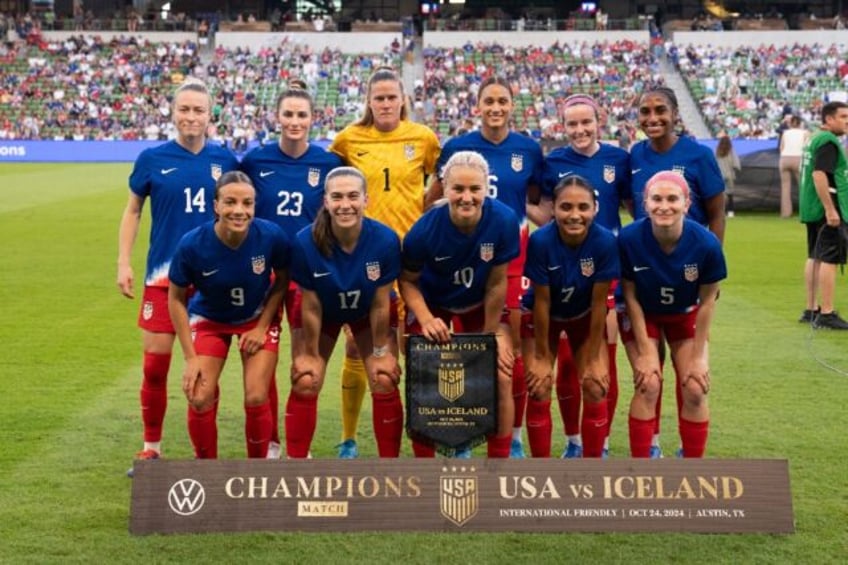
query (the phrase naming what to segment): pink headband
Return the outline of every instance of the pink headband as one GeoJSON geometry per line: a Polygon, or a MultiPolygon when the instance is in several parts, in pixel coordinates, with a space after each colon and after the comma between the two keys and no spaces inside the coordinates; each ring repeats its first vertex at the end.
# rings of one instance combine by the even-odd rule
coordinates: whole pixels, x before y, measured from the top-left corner
{"type": "Polygon", "coordinates": [[[653,186],[662,182],[666,182],[678,187],[682,190],[684,196],[687,200],[689,197],[690,190],[687,182],[683,175],[675,171],[669,170],[661,171],[653,175],[647,182],[645,186],[645,193],[646,195],[653,186]]]}
{"type": "Polygon", "coordinates": [[[590,96],[583,94],[574,94],[565,98],[563,108],[568,108],[577,105],[583,104],[588,105],[594,109],[596,113],[599,113],[600,109],[596,101],[590,96]]]}

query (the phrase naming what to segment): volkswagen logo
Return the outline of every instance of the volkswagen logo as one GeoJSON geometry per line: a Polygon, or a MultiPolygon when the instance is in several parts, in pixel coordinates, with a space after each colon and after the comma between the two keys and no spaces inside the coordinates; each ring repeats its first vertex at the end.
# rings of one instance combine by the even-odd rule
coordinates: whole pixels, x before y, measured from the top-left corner
{"type": "Polygon", "coordinates": [[[205,500],[205,491],[201,483],[193,479],[187,478],[178,481],[171,487],[168,493],[168,502],[171,509],[177,514],[183,516],[188,516],[196,513],[203,507],[205,500]]]}

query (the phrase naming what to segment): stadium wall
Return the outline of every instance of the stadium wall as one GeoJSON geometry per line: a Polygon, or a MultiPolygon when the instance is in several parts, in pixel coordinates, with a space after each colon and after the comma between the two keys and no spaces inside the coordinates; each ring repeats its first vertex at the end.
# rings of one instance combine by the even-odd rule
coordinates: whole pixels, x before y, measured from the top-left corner
{"type": "Polygon", "coordinates": [[[346,32],[304,33],[268,32],[220,32],[215,35],[215,45],[227,48],[248,47],[254,52],[263,47],[277,47],[284,40],[297,44],[309,45],[313,50],[322,50],[326,48],[337,49],[344,53],[381,53],[395,40],[402,41],[402,32],[370,32],[366,33],[346,32]]]}
{"type": "Polygon", "coordinates": [[[152,43],[167,42],[174,42],[181,43],[187,41],[197,41],[197,34],[193,32],[155,32],[129,33],[125,31],[112,31],[105,30],[95,32],[87,31],[83,32],[77,31],[42,31],[42,36],[49,41],[64,41],[71,37],[77,37],[82,35],[91,36],[99,36],[105,41],[110,41],[113,39],[132,37],[145,40],[152,43]]]}
{"type": "Polygon", "coordinates": [[[548,46],[558,41],[567,43],[582,42],[595,42],[600,39],[611,42],[627,40],[647,43],[650,39],[649,33],[646,29],[635,31],[611,31],[599,32],[587,31],[583,32],[577,31],[495,32],[441,31],[425,32],[423,36],[423,44],[427,46],[447,48],[459,48],[470,42],[474,44],[481,43],[497,43],[502,46],[523,47],[530,45],[548,46]]]}
{"type": "Polygon", "coordinates": [[[796,44],[803,45],[820,44],[818,45],[845,44],[848,40],[848,32],[844,30],[835,30],[823,29],[819,30],[789,31],[775,30],[719,32],[689,31],[675,31],[672,36],[673,42],[679,46],[690,44],[695,45],[710,45],[718,47],[758,47],[762,45],[772,45],[776,47],[790,47],[796,44]]]}

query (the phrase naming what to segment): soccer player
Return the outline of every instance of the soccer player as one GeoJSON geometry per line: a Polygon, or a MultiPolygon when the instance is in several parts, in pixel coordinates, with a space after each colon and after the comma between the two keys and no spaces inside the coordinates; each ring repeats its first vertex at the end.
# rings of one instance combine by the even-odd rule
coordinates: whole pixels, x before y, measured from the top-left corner
{"type": "MultiPolygon", "coordinates": [[[[582,94],[575,94],[565,99],[563,106],[564,131],[570,145],[552,150],[545,158],[543,177],[543,190],[549,195],[564,177],[580,175],[595,189],[597,203],[597,210],[593,221],[617,234],[621,226],[619,210],[623,206],[632,209],[630,157],[627,151],[609,144],[600,143],[598,139],[601,116],[600,108],[592,97],[582,94]]],[[[567,458],[581,457],[583,450],[580,430],[581,388],[568,339],[563,338],[558,350],[557,396],[567,438],[562,457],[567,458]]],[[[617,365],[616,361],[618,332],[612,292],[618,284],[614,280],[609,297],[606,335],[608,355],[609,385],[606,396],[608,415],[608,426],[604,449],[608,453],[608,439],[618,400],[617,365]]],[[[550,413],[537,407],[540,419],[550,413]]]]}
{"type": "MultiPolygon", "coordinates": [[[[477,110],[481,118],[481,129],[451,139],[445,144],[437,165],[438,171],[456,151],[476,151],[490,163],[489,196],[507,204],[514,212],[520,223],[520,255],[509,264],[507,271],[508,286],[506,303],[509,310],[512,342],[515,347],[512,381],[515,410],[511,448],[511,458],[525,457],[521,434],[527,400],[523,358],[520,354],[520,305],[523,289],[522,276],[529,230],[527,215],[538,210],[541,199],[539,184],[543,157],[541,147],[535,140],[510,130],[510,123],[514,109],[514,103],[509,84],[505,79],[491,75],[481,83],[478,93],[477,110]]],[[[441,180],[435,176],[427,194],[427,204],[431,205],[444,194],[441,180]]],[[[535,213],[533,221],[541,224],[548,220],[535,213]]]]}
{"type": "Polygon", "coordinates": [[[550,409],[552,370],[561,334],[565,333],[574,357],[573,370],[582,389],[584,401],[581,430],[581,455],[587,457],[602,457],[608,433],[608,405],[606,397],[610,388],[609,362],[605,336],[608,305],[607,301],[612,282],[619,276],[619,262],[616,235],[594,222],[598,208],[595,189],[582,177],[571,175],[560,180],[553,192],[554,221],[535,231],[530,237],[524,273],[532,282],[532,311],[525,313],[522,333],[530,350],[527,377],[533,409],[528,416],[528,435],[533,457],[549,457],[551,448],[551,425],[550,409]]]}
{"type": "Polygon", "coordinates": [[[720,282],[728,275],[720,241],[714,234],[686,215],[691,203],[689,187],[682,175],[671,171],[656,173],[645,185],[644,209],[647,216],[623,228],[619,236],[623,293],[626,309],[618,321],[633,371],[635,390],[630,409],[629,426],[632,457],[650,457],[655,426],[656,404],[661,390],[662,372],[658,351],[658,341],[663,334],[668,342],[681,400],[678,422],[682,448],[679,453],[684,457],[703,457],[709,429],[709,411],[707,396],[710,390],[708,339],[720,282]]]}
{"type": "MultiPolygon", "coordinates": [[[[676,127],[680,120],[678,101],[672,89],[665,87],[657,87],[646,90],[639,98],[638,123],[648,138],[635,144],[631,149],[631,160],[633,211],[634,220],[645,217],[646,212],[643,206],[645,185],[648,179],[657,172],[671,170],[683,175],[689,187],[691,204],[688,208],[688,216],[709,229],[723,242],[726,222],[725,207],[725,185],[715,157],[711,150],[685,135],[677,134],[676,127]]],[[[659,441],[661,399],[657,404],[657,427],[652,449],[652,457],[662,457],[659,441]]],[[[676,391],[678,413],[681,407],[680,391],[676,391]]],[[[622,309],[624,304],[618,303],[618,309],[622,309]]]]}
{"type": "Polygon", "coordinates": [[[806,308],[801,317],[802,322],[811,322],[815,328],[848,330],[848,324],[834,309],[834,291],[836,287],[837,266],[846,262],[845,222],[848,217],[848,161],[839,137],[848,132],[848,104],[841,102],[831,102],[824,105],[821,112],[822,126],[812,136],[803,153],[799,208],[800,218],[807,228],[807,258],[804,271],[806,295],[806,308]],[[816,307],[817,294],[821,298],[820,307],[816,307]]]}
{"type": "MultiPolygon", "coordinates": [[[[423,212],[426,176],[433,174],[440,151],[439,140],[430,128],[410,121],[401,79],[394,70],[381,66],[369,77],[366,96],[367,104],[363,117],[337,134],[330,147],[345,163],[362,171],[367,180],[368,206],[365,215],[389,226],[402,238],[423,212]]],[[[367,385],[365,368],[351,336],[347,335],[342,372],[342,411],[343,429],[342,442],[339,447],[339,456],[343,458],[357,457],[356,433],[361,406],[367,385]]],[[[398,303],[399,312],[403,312],[403,303],[398,303]]]]}
{"type": "Polygon", "coordinates": [[[632,177],[631,187],[634,219],[645,217],[646,211],[643,206],[646,181],[658,172],[669,170],[678,172],[684,177],[690,189],[691,203],[688,210],[688,217],[710,229],[723,243],[725,227],[725,186],[715,157],[712,151],[686,135],[676,133],[676,127],[680,119],[677,98],[673,91],[666,87],[655,87],[644,92],[640,97],[637,122],[648,138],[635,144],[630,151],[630,162],[632,177]]]}
{"type": "MultiPolygon", "coordinates": [[[[511,382],[513,351],[509,331],[501,326],[501,319],[505,306],[507,286],[507,263],[519,255],[519,227],[517,218],[508,206],[488,196],[490,174],[487,162],[478,152],[460,151],[452,155],[440,173],[447,201],[435,205],[416,222],[403,240],[402,272],[399,281],[400,290],[408,309],[405,325],[407,333],[421,334],[429,340],[442,343],[450,341],[450,324],[458,332],[485,332],[495,334],[498,346],[498,429],[488,440],[488,456],[509,458],[514,414],[511,382]]],[[[413,436],[413,449],[417,457],[434,457],[435,446],[413,436]]]]}
{"type": "Polygon", "coordinates": [[[286,409],[286,445],[288,458],[303,458],[308,456],[317,420],[317,400],[324,383],[327,365],[343,324],[348,324],[359,351],[368,351],[365,363],[373,404],[372,417],[379,455],[383,457],[398,457],[403,429],[403,412],[398,386],[401,372],[397,360],[396,317],[392,328],[392,287],[400,271],[400,240],[391,228],[363,216],[368,202],[364,174],[352,167],[339,167],[330,172],[325,181],[324,207],[312,227],[303,229],[297,234],[292,275],[302,290],[303,349],[295,358],[292,374],[292,386],[286,409]]]}
{"type": "Polygon", "coordinates": [[[144,446],[135,459],[157,459],[161,453],[162,430],[167,404],[167,379],[175,336],[167,305],[168,273],[172,256],[181,237],[190,230],[213,218],[213,199],[215,182],[223,174],[238,167],[237,159],[227,149],[207,142],[206,132],[211,120],[211,99],[205,84],[187,79],[175,92],[172,107],[173,120],[177,131],[175,139],[154,148],[144,150],[137,159],[129,179],[129,199],[121,219],[119,232],[117,285],[124,296],[131,299],[135,297],[133,270],[131,266],[132,251],[138,232],[145,200],[151,200],[151,227],[143,294],[138,323],[142,330],[143,360],[143,376],[140,393],[144,446]]]}
{"type": "MultiPolygon", "coordinates": [[[[241,169],[250,176],[257,191],[256,216],[273,221],[279,225],[293,242],[298,231],[312,223],[316,218],[323,201],[325,177],[330,170],[342,165],[341,158],[308,141],[313,119],[313,100],[304,88],[292,86],[278,97],[276,114],[281,132],[278,143],[256,148],[245,156],[241,163],[241,169]]],[[[290,331],[292,360],[298,354],[302,345],[301,333],[296,312],[300,307],[301,298],[296,284],[291,281],[284,300],[287,319],[290,331]]],[[[272,377],[269,393],[273,415],[272,439],[268,452],[268,458],[279,458],[280,452],[276,379],[272,377]]]]}
{"type": "Polygon", "coordinates": [[[277,224],[255,217],[255,190],[248,176],[239,170],[223,174],[218,181],[214,198],[215,220],[192,230],[180,240],[169,269],[168,307],[186,362],[183,374],[183,390],[188,400],[188,429],[197,459],[213,459],[217,457],[217,422],[218,384],[233,336],[237,337],[243,369],[244,391],[245,431],[248,458],[266,458],[272,431],[272,419],[268,390],[278,357],[280,325],[279,311],[288,282],[288,268],[291,257],[290,241],[277,224]],[[196,290],[189,301],[189,286],[196,290]]]}

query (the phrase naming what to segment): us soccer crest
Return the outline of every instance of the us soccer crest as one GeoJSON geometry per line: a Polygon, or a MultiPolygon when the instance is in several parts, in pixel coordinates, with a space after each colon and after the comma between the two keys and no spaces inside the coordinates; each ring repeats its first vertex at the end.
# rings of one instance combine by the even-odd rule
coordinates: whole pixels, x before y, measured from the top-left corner
{"type": "Polygon", "coordinates": [[[698,266],[697,264],[685,264],[684,267],[684,276],[685,280],[689,282],[693,282],[697,280],[699,275],[698,266]]]}
{"type": "Polygon", "coordinates": [[[466,468],[462,467],[444,467],[439,483],[440,487],[440,510],[442,515],[455,525],[461,527],[476,515],[478,511],[478,481],[475,467],[466,468]]]}
{"type": "Polygon", "coordinates": [[[594,267],[594,263],[593,258],[581,258],[580,260],[581,274],[585,277],[590,277],[595,273],[594,267]]]}
{"type": "Polygon", "coordinates": [[[518,172],[523,171],[523,156],[520,154],[512,154],[511,159],[511,167],[513,171],[518,172]]]}
{"type": "Polygon", "coordinates": [[[264,255],[259,255],[261,256],[252,257],[251,261],[252,263],[252,269],[254,273],[258,275],[263,273],[265,270],[265,260],[264,255]]]}
{"type": "Polygon", "coordinates": [[[378,281],[381,275],[380,262],[370,262],[366,264],[366,274],[367,278],[371,281],[378,281]]]}
{"type": "Polygon", "coordinates": [[[610,165],[604,165],[603,177],[604,181],[609,184],[613,183],[615,180],[615,167],[610,165]]]}
{"type": "Polygon", "coordinates": [[[494,243],[482,243],[480,250],[480,257],[484,262],[488,262],[492,260],[494,255],[494,243]]]}
{"type": "Polygon", "coordinates": [[[672,171],[682,176],[685,176],[685,166],[681,165],[677,165],[673,166],[672,171]]]}
{"type": "Polygon", "coordinates": [[[217,182],[222,175],[222,166],[218,164],[211,164],[211,168],[210,173],[212,177],[217,182]]]}
{"type": "Polygon", "coordinates": [[[318,186],[320,179],[321,173],[319,169],[315,168],[309,168],[307,178],[307,182],[310,187],[314,188],[318,186]]]}
{"type": "Polygon", "coordinates": [[[406,143],[404,146],[404,154],[407,160],[413,160],[415,156],[415,148],[414,144],[410,143],[406,143]]]}
{"type": "Polygon", "coordinates": [[[143,305],[142,312],[142,316],[144,320],[150,320],[153,315],[153,311],[154,307],[152,301],[145,301],[143,305]]]}
{"type": "Polygon", "coordinates": [[[449,402],[453,402],[462,397],[465,391],[465,369],[463,364],[459,363],[447,363],[438,367],[438,388],[440,396],[449,402]]]}

